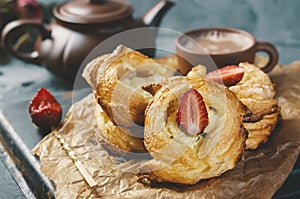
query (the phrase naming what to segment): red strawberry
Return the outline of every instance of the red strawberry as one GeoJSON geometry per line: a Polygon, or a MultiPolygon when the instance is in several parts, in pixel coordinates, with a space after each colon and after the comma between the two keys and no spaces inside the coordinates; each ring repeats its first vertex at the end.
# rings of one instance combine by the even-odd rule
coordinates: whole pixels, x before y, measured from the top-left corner
{"type": "Polygon", "coordinates": [[[60,105],[51,93],[44,88],[41,88],[32,99],[30,102],[29,107],[29,112],[33,123],[37,126],[41,128],[49,128],[57,125],[60,123],[62,115],[62,109],[60,105]]]}
{"type": "Polygon", "coordinates": [[[209,79],[210,79],[229,87],[230,86],[236,85],[239,81],[240,82],[243,77],[244,73],[244,68],[239,66],[233,65],[229,65],[231,66],[226,66],[222,68],[215,70],[206,74],[206,78],[209,79]]]}
{"type": "Polygon", "coordinates": [[[195,136],[201,134],[206,126],[208,125],[208,115],[205,104],[201,95],[198,91],[192,88],[184,93],[181,99],[181,101],[177,112],[176,119],[177,122],[187,135],[195,136]]]}

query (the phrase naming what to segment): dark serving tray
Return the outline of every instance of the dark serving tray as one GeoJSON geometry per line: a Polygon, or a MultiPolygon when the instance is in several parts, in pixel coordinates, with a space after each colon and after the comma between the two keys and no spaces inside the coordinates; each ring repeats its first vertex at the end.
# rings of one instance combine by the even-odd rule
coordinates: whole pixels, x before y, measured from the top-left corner
{"type": "MultiPolygon", "coordinates": [[[[0,137],[7,151],[22,174],[29,187],[37,199],[38,198],[55,198],[55,190],[51,181],[42,174],[39,168],[39,160],[32,155],[31,150],[45,135],[45,132],[39,132],[35,126],[31,122],[28,112],[28,106],[29,100],[25,100],[16,103],[10,104],[3,108],[0,113],[0,137]]],[[[298,158],[294,168],[283,185],[272,198],[277,199],[300,198],[300,158],[298,158]]],[[[73,102],[77,101],[88,94],[91,91],[87,89],[82,89],[82,90],[75,92],[73,96],[69,93],[63,93],[55,95],[57,99],[61,104],[63,108],[63,113],[65,114],[73,102]]]]}
{"type": "MultiPolygon", "coordinates": [[[[28,111],[29,99],[14,103],[8,104],[0,110],[0,141],[2,141],[8,153],[22,174],[29,187],[37,199],[38,198],[55,198],[54,194],[55,190],[52,182],[41,173],[39,160],[32,155],[31,150],[39,141],[41,141],[48,132],[41,132],[35,127],[31,121],[30,116],[28,111]]],[[[54,95],[63,108],[63,118],[70,107],[72,103],[76,102],[91,92],[90,89],[83,89],[75,92],[61,93],[54,95]]],[[[15,174],[11,172],[13,176],[15,174]]],[[[17,180],[19,177],[15,177],[17,180]]]]}

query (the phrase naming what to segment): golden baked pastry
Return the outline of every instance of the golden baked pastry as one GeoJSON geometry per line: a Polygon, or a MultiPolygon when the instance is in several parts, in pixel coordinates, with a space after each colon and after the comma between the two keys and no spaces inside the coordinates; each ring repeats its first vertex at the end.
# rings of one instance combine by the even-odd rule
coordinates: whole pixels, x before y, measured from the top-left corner
{"type": "Polygon", "coordinates": [[[245,72],[243,77],[241,81],[236,85],[230,87],[229,89],[234,92],[241,101],[255,114],[261,114],[265,115],[270,114],[277,111],[278,107],[278,102],[274,97],[276,93],[273,84],[270,79],[269,76],[260,69],[254,65],[245,62],[238,65],[243,67],[245,72]]]}
{"type": "Polygon", "coordinates": [[[261,118],[260,120],[253,122],[244,122],[244,127],[248,130],[249,134],[246,144],[246,149],[255,149],[262,143],[266,142],[273,129],[275,128],[280,112],[280,107],[278,106],[278,102],[274,97],[276,93],[273,84],[270,79],[269,76],[260,69],[254,65],[249,63],[244,62],[239,64],[239,66],[243,67],[245,71],[242,79],[237,85],[229,87],[230,90],[235,93],[242,103],[246,105],[252,112],[256,118],[261,118]]]}
{"type": "MultiPolygon", "coordinates": [[[[150,181],[169,182],[184,184],[194,184],[201,180],[218,176],[235,166],[244,150],[247,133],[242,124],[242,116],[248,112],[246,108],[229,89],[210,80],[206,80],[202,78],[182,77],[173,77],[166,80],[159,85],[154,85],[154,89],[148,89],[155,93],[154,97],[149,104],[146,110],[145,121],[144,140],[146,148],[153,159],[146,162],[141,165],[138,176],[140,181],[146,183],[150,181]],[[192,89],[197,91],[202,96],[207,112],[208,124],[200,134],[187,134],[177,122],[179,107],[182,107],[183,96],[192,89]]],[[[188,110],[192,111],[193,105],[188,110]]],[[[198,118],[195,114],[191,117],[198,118]]]]}
{"type": "Polygon", "coordinates": [[[278,121],[278,117],[279,113],[277,112],[267,115],[265,115],[262,119],[258,121],[253,123],[246,122],[242,123],[249,133],[248,135],[248,139],[246,141],[246,149],[256,149],[260,144],[265,142],[267,141],[275,126],[278,121]]]}
{"type": "Polygon", "coordinates": [[[204,78],[207,72],[207,70],[205,66],[203,65],[197,65],[197,66],[192,68],[188,73],[187,76],[192,77],[202,77],[204,78]]]}
{"type": "Polygon", "coordinates": [[[129,152],[133,152],[140,153],[147,152],[144,145],[143,140],[143,139],[130,135],[130,129],[127,129],[121,128],[113,123],[106,113],[103,110],[99,104],[97,104],[95,111],[97,122],[96,138],[106,150],[115,155],[123,156],[127,154],[129,152]]]}
{"type": "MultiPolygon", "coordinates": [[[[244,62],[238,65],[244,68],[244,73],[242,78],[240,82],[235,85],[228,87],[238,98],[243,104],[245,104],[252,113],[251,117],[244,117],[244,125],[247,130],[249,134],[246,143],[246,149],[255,149],[262,143],[267,141],[268,137],[271,133],[275,126],[277,122],[280,109],[278,105],[278,102],[275,98],[274,100],[275,92],[274,86],[269,77],[269,76],[260,69],[254,65],[249,63],[244,62]]],[[[192,69],[188,74],[188,76],[195,77],[205,77],[206,71],[204,66],[197,66],[192,69]]]]}
{"type": "Polygon", "coordinates": [[[83,76],[92,88],[99,106],[96,112],[96,117],[98,121],[98,137],[104,147],[118,155],[122,155],[126,152],[146,152],[143,143],[143,134],[144,112],[148,103],[152,98],[151,94],[142,89],[142,86],[162,80],[173,75],[175,71],[171,68],[157,63],[152,59],[138,52],[121,45],[110,54],[106,54],[92,60],[85,68],[83,72],[83,76]]]}
{"type": "Polygon", "coordinates": [[[148,84],[163,80],[164,79],[173,76],[174,72],[172,68],[159,64],[152,59],[136,51],[134,51],[122,45],[120,45],[114,50],[112,54],[104,55],[91,61],[86,67],[83,73],[83,76],[92,87],[98,100],[98,102],[116,125],[128,127],[137,124],[143,124],[144,120],[144,112],[147,105],[152,96],[147,92],[142,89],[142,86],[148,84]]]}

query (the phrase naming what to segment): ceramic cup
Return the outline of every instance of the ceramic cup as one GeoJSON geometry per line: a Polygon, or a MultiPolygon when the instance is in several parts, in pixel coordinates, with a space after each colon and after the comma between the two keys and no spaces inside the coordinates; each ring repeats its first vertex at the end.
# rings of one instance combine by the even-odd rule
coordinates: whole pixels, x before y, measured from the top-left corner
{"type": "Polygon", "coordinates": [[[185,75],[192,67],[201,64],[206,66],[208,71],[211,71],[227,65],[236,65],[242,62],[246,62],[253,63],[256,53],[263,52],[267,54],[269,58],[268,64],[261,68],[264,72],[269,72],[274,68],[278,61],[278,53],[275,47],[271,43],[256,41],[256,38],[251,34],[245,31],[239,29],[225,28],[205,28],[189,31],[179,36],[176,41],[176,51],[178,59],[179,68],[179,72],[185,75]]]}

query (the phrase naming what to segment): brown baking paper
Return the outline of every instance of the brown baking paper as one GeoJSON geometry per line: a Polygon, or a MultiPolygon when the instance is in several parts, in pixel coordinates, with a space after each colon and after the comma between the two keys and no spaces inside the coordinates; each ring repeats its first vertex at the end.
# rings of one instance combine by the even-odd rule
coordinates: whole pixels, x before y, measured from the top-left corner
{"type": "MultiPolygon", "coordinates": [[[[277,98],[281,107],[282,120],[278,125],[267,143],[262,145],[259,149],[252,151],[246,151],[237,166],[231,170],[218,177],[203,181],[193,186],[180,186],[172,184],[161,184],[154,187],[150,187],[137,182],[137,178],[133,172],[141,163],[144,160],[134,160],[124,161],[124,159],[110,156],[97,142],[95,136],[96,125],[94,115],[95,100],[92,93],[71,107],[61,127],[58,131],[74,151],[78,158],[92,175],[99,185],[95,188],[90,188],[85,181],[66,152],[52,133],[47,136],[31,151],[40,158],[41,164],[41,171],[50,179],[54,182],[56,189],[56,198],[149,198],[260,198],[271,198],[283,183],[292,169],[299,154],[300,148],[300,77],[300,62],[295,62],[287,66],[277,66],[270,74],[272,81],[276,84],[277,94],[277,98]]],[[[172,63],[174,57],[159,60],[166,63],[172,63]]],[[[266,60],[258,60],[258,65],[266,60]]]]}

